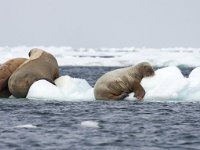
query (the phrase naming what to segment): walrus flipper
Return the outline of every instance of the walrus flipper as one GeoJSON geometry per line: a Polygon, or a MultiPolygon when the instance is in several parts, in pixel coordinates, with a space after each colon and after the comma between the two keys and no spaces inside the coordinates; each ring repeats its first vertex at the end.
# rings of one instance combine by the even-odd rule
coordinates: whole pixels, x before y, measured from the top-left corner
{"type": "Polygon", "coordinates": [[[143,99],[145,95],[145,90],[144,89],[139,82],[135,82],[134,85],[135,92],[133,93],[135,93],[134,96],[135,97],[139,100],[143,99]]]}
{"type": "Polygon", "coordinates": [[[129,94],[124,92],[119,95],[112,95],[114,94],[110,95],[109,99],[112,100],[122,100],[128,96],[129,94]]]}

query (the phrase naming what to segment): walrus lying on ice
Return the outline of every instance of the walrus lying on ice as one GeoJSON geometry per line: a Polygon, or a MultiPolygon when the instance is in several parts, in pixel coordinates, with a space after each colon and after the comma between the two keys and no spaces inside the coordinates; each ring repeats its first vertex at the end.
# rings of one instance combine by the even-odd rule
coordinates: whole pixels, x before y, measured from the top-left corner
{"type": "Polygon", "coordinates": [[[18,98],[25,98],[31,85],[36,81],[41,80],[39,79],[44,79],[54,84],[54,80],[59,77],[59,69],[57,61],[54,56],[40,49],[33,49],[29,52],[29,56],[30,58],[21,65],[11,76],[8,81],[8,84],[9,90],[13,96],[14,96],[18,98]]]}
{"type": "Polygon", "coordinates": [[[133,93],[135,93],[134,97],[135,97],[139,100],[143,99],[144,95],[145,95],[145,91],[141,85],[140,83],[142,79],[142,78],[154,75],[154,71],[152,67],[149,63],[145,62],[143,62],[133,66],[129,67],[115,70],[109,72],[100,77],[97,81],[94,87],[94,95],[97,100],[122,100],[129,95],[129,93],[135,92],[133,93]]]}

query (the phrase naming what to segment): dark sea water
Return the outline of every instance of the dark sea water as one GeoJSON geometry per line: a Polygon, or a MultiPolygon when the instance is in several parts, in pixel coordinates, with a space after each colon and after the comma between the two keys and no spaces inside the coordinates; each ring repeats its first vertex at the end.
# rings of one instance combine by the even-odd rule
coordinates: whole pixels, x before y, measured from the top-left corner
{"type": "MultiPolygon", "coordinates": [[[[71,102],[45,101],[21,99],[0,99],[0,150],[19,150],[36,149],[40,150],[59,149],[77,149],[81,150],[100,149],[119,150],[126,149],[149,150],[159,150],[163,149],[182,150],[191,150],[200,149],[200,102],[154,102],[116,101],[104,101],[82,102],[71,102]],[[89,128],[80,124],[85,121],[97,122],[99,127],[92,126],[89,128]],[[33,127],[27,128],[19,127],[22,125],[26,125],[30,123],[33,127]]],[[[62,75],[70,75],[73,77],[84,78],[93,86],[97,78],[106,72],[116,68],[108,67],[61,67],[60,71],[62,75]]],[[[193,68],[181,68],[184,75],[187,76],[193,68]]]]}

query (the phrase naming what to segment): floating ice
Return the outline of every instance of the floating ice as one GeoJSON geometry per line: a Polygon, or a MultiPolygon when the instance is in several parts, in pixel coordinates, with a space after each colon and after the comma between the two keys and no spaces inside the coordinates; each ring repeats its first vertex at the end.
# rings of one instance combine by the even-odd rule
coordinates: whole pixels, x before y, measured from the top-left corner
{"type": "Polygon", "coordinates": [[[189,76],[188,80],[189,84],[188,86],[180,95],[181,98],[186,99],[190,101],[200,101],[200,67],[198,67],[193,70],[192,71],[189,76]]]}
{"type": "Polygon", "coordinates": [[[160,69],[155,72],[155,76],[153,77],[144,78],[141,83],[141,84],[144,88],[146,91],[145,99],[178,99],[180,95],[179,95],[186,87],[187,89],[188,81],[182,74],[180,70],[176,67],[165,67],[167,68],[160,69]]]}
{"type": "Polygon", "coordinates": [[[93,89],[85,79],[74,78],[70,78],[72,77],[66,75],[66,76],[59,77],[59,78],[55,80],[56,87],[57,86],[60,90],[61,92],[64,97],[64,98],[68,99],[87,100],[94,100],[94,98],[93,89]]]}
{"type": "Polygon", "coordinates": [[[27,95],[28,100],[29,99],[33,99],[48,100],[64,100],[64,99],[61,92],[58,87],[57,87],[51,83],[45,80],[40,80],[36,82],[30,87],[28,94],[27,95]]]}
{"type": "MultiPolygon", "coordinates": [[[[166,67],[155,71],[155,76],[151,77],[144,78],[141,82],[141,84],[144,88],[146,92],[146,94],[144,98],[145,101],[200,101],[200,67],[196,68],[190,73],[189,78],[185,78],[177,67],[171,66],[173,67],[166,67]]],[[[135,98],[133,98],[133,94],[131,94],[125,99],[130,100],[135,100],[135,98]]]]}
{"type": "Polygon", "coordinates": [[[83,79],[73,78],[67,75],[66,76],[62,76],[55,80],[55,84],[57,85],[54,85],[45,80],[40,80],[36,82],[30,87],[27,97],[29,99],[33,99],[52,100],[71,101],[90,101],[94,100],[93,88],[91,87],[87,81],[83,79]]]}
{"type": "MultiPolygon", "coordinates": [[[[155,71],[155,75],[152,77],[147,77],[142,79],[141,84],[144,88],[146,92],[144,99],[146,101],[200,101],[200,67],[196,68],[190,73],[189,78],[184,77],[179,69],[174,66],[166,67],[155,71]]],[[[51,100],[74,101],[91,101],[95,100],[93,92],[93,89],[86,80],[83,79],[73,78],[67,75],[61,77],[56,80],[54,85],[44,80],[40,80],[36,82],[31,86],[27,96],[27,98],[31,99],[44,100],[51,100]]],[[[131,93],[125,100],[137,100],[133,97],[134,93],[131,93]]]]}
{"type": "Polygon", "coordinates": [[[20,125],[14,127],[16,128],[36,128],[38,127],[31,124],[23,124],[25,125],[20,125]]]}
{"type": "Polygon", "coordinates": [[[99,123],[95,121],[83,121],[82,123],[81,121],[81,126],[86,127],[95,128],[99,128],[99,123]]]}

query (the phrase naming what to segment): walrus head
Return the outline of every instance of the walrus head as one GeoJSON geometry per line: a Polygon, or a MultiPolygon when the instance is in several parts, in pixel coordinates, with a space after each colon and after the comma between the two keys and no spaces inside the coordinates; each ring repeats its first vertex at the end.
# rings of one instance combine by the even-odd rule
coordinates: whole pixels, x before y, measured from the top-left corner
{"type": "Polygon", "coordinates": [[[150,63],[146,62],[143,62],[136,65],[136,66],[139,70],[139,72],[144,76],[142,77],[146,77],[153,76],[155,73],[150,63]]]}
{"type": "Polygon", "coordinates": [[[32,48],[28,54],[30,58],[35,59],[41,56],[43,52],[44,52],[46,51],[36,48],[33,49],[32,48]]]}

